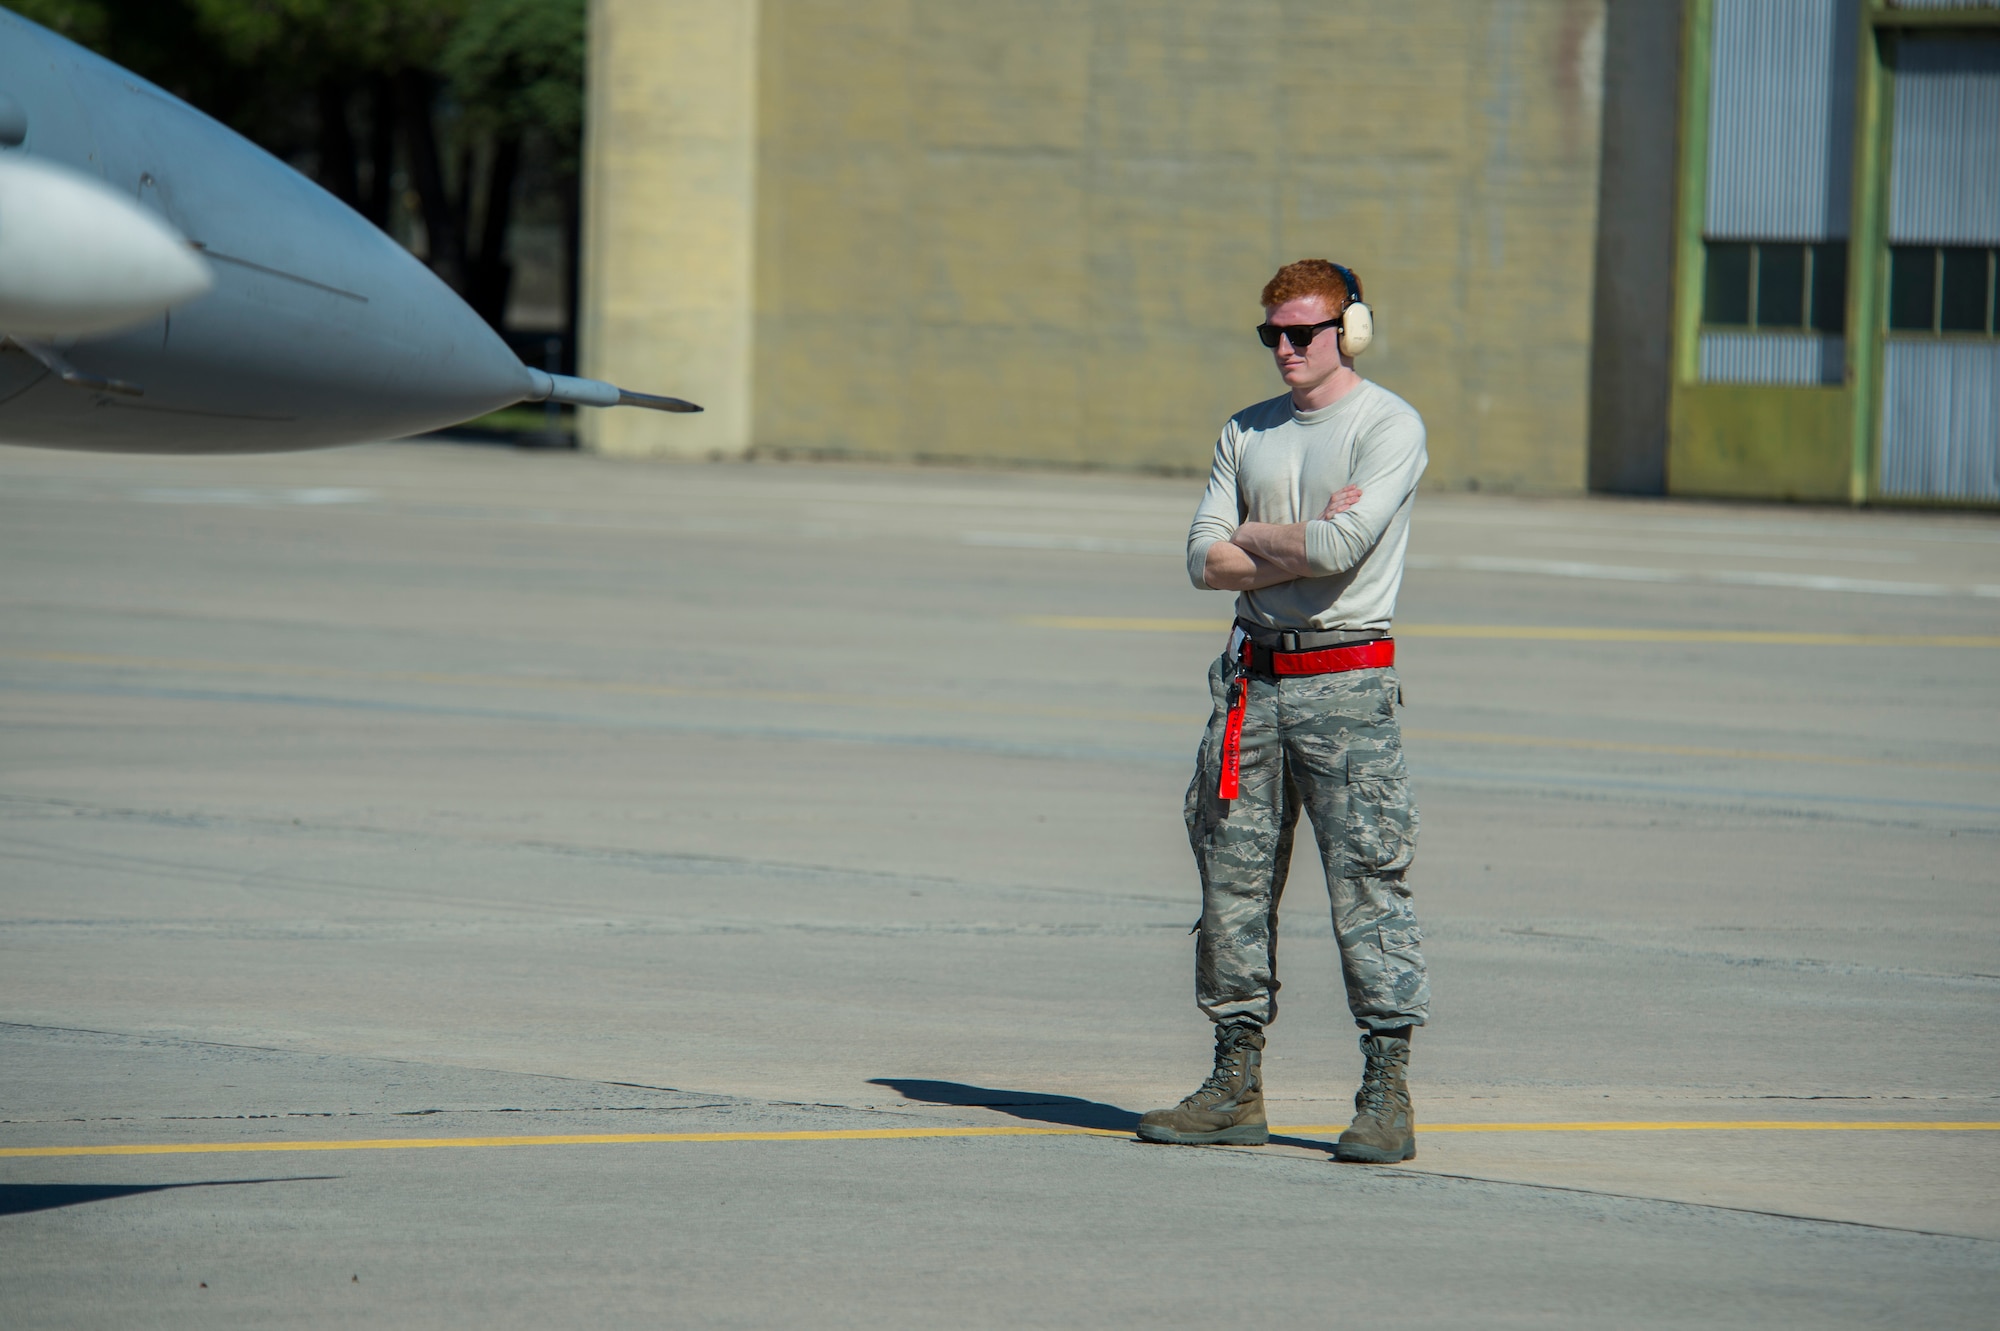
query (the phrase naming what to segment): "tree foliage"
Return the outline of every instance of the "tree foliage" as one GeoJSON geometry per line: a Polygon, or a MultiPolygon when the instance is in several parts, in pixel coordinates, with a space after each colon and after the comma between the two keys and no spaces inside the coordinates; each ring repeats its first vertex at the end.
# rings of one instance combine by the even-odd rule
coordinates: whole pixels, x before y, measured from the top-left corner
{"type": "Polygon", "coordinates": [[[433,64],[468,7],[468,0],[188,0],[205,36],[232,60],[241,65],[272,63],[299,77],[333,74],[365,74],[433,64]]]}
{"type": "Polygon", "coordinates": [[[573,158],[582,133],[586,30],[584,6],[579,0],[474,0],[444,46],[438,63],[459,103],[485,128],[502,135],[545,134],[573,158]]]}

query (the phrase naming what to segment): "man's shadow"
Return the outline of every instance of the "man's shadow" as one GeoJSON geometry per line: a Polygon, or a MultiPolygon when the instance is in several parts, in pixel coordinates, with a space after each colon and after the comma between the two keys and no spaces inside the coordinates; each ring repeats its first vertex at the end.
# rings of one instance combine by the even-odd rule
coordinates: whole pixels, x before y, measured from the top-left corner
{"type": "Polygon", "coordinates": [[[338,1176],[296,1176],[292,1177],[216,1180],[197,1182],[148,1184],[0,1184],[0,1216],[21,1214],[151,1193],[193,1188],[226,1187],[293,1181],[326,1181],[338,1176]]]}
{"type": "MultiPolygon", "coordinates": [[[[1141,1115],[1116,1106],[1070,1096],[979,1087],[955,1082],[904,1078],[877,1078],[868,1083],[891,1089],[905,1099],[939,1105],[994,1109],[1020,1119],[1059,1126],[1130,1132],[1135,1132],[1141,1115]]],[[[1333,1142],[1273,1135],[1270,1143],[1330,1152],[1333,1142]]]]}

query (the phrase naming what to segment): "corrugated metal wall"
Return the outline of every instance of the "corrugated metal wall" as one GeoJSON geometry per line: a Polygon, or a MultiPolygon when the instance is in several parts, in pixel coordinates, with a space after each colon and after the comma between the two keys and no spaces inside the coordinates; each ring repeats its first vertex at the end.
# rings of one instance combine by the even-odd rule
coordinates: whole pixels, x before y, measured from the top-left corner
{"type": "MultiPolygon", "coordinates": [[[[1893,242],[2000,245],[2000,40],[1912,36],[1901,39],[1896,60],[1889,233],[1893,242]]],[[[1885,350],[1882,437],[1882,491],[1890,496],[2000,501],[2000,342],[1979,337],[1892,335],[1885,350]]]]}
{"type": "MultiPolygon", "coordinates": [[[[1704,235],[1709,239],[1808,242],[1845,239],[1849,223],[1854,50],[1858,0],[1715,0],[1704,235]]],[[[1699,375],[1702,382],[1812,385],[1842,381],[1842,339],[1786,333],[1709,333],[1701,337],[1699,375]]]]}
{"type": "Polygon", "coordinates": [[[1857,0],[1715,0],[1705,234],[1718,239],[1816,241],[1847,237],[1857,0]]]}
{"type": "Polygon", "coordinates": [[[1988,244],[2000,242],[2000,41],[1911,37],[1901,40],[1896,61],[1890,224],[1891,243],[1988,244]]]}
{"type": "Polygon", "coordinates": [[[1811,385],[1842,382],[1844,366],[1844,339],[1838,336],[1775,333],[1703,331],[1699,345],[1699,374],[1704,383],[1811,385]]]}
{"type": "Polygon", "coordinates": [[[2000,379],[2000,343],[1988,341],[1896,339],[1886,347],[1884,415],[1882,433],[1882,493],[1894,497],[2000,501],[2000,379]]]}

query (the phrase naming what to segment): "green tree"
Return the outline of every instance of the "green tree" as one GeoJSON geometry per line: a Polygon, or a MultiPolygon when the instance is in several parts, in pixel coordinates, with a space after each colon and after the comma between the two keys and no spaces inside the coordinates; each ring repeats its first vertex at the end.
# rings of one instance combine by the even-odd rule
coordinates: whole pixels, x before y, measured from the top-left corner
{"type": "Polygon", "coordinates": [[[51,29],[76,42],[97,49],[103,41],[109,17],[104,0],[14,0],[10,7],[22,16],[51,29]]]}
{"type": "Polygon", "coordinates": [[[568,164],[574,166],[582,129],[586,28],[584,0],[473,0],[443,47],[439,64],[460,103],[478,120],[495,131],[517,135],[544,134],[569,154],[568,164]]]}
{"type": "Polygon", "coordinates": [[[552,160],[563,209],[565,260],[573,326],[576,283],[578,170],[582,135],[586,23],[584,0],[473,0],[446,42],[437,65],[462,113],[464,129],[490,143],[479,237],[467,263],[465,289],[469,301],[483,312],[504,309],[511,276],[504,249],[524,144],[538,138],[552,160]]]}

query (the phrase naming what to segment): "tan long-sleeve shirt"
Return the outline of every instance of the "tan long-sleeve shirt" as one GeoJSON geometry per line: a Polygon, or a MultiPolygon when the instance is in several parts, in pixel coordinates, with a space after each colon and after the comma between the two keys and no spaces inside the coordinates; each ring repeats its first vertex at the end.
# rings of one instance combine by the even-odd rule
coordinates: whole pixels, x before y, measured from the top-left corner
{"type": "Polygon", "coordinates": [[[1389,632],[1402,576],[1414,493],[1427,461],[1423,420],[1407,402],[1373,382],[1366,381],[1331,405],[1311,412],[1296,411],[1288,394],[1246,408],[1227,421],[1216,448],[1210,479],[1190,527],[1187,548],[1187,567],[1195,586],[1205,588],[1204,567],[1209,546],[1232,535],[1241,522],[1306,523],[1307,558],[1314,575],[1239,594],[1237,616],[1275,629],[1389,632]],[[1363,493],[1356,506],[1326,522],[1317,519],[1334,491],[1351,482],[1363,493]]]}

